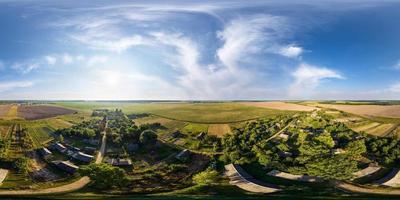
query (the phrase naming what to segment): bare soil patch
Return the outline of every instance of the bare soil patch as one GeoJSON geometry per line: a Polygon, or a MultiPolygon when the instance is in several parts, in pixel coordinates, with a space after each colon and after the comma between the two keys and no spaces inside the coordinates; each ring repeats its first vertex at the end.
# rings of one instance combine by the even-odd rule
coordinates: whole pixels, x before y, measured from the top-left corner
{"type": "Polygon", "coordinates": [[[18,111],[18,117],[20,117],[28,120],[32,120],[48,118],[57,116],[61,115],[72,114],[76,112],[75,110],[55,106],[39,105],[30,106],[28,105],[20,105],[18,111]]]}
{"type": "Polygon", "coordinates": [[[310,106],[301,105],[293,103],[279,102],[245,102],[241,103],[250,106],[254,106],[258,107],[274,109],[281,110],[300,111],[311,111],[317,109],[319,109],[318,108],[310,106]]]}
{"type": "Polygon", "coordinates": [[[209,124],[208,130],[208,134],[213,135],[215,135],[221,137],[226,134],[232,133],[231,132],[231,130],[229,125],[227,124],[211,124],[210,126],[209,124]]]}
{"type": "Polygon", "coordinates": [[[366,116],[376,116],[385,117],[396,118],[400,118],[400,105],[389,105],[385,106],[381,105],[347,105],[327,104],[316,104],[316,106],[335,109],[343,111],[354,114],[366,116]]]}

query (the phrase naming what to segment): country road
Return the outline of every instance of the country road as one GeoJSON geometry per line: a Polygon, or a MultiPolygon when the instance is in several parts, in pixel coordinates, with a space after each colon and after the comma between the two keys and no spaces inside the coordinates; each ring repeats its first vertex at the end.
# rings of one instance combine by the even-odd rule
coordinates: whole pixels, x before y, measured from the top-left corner
{"type": "MultiPolygon", "coordinates": [[[[0,190],[0,196],[4,195],[5,196],[10,196],[17,195],[15,196],[24,195],[42,195],[47,194],[64,193],[73,191],[78,190],[84,187],[89,183],[90,183],[90,178],[86,176],[82,177],[78,180],[68,184],[51,188],[41,189],[37,189],[15,190],[0,190]]],[[[102,162],[105,153],[106,141],[106,134],[104,130],[102,133],[103,134],[101,146],[98,154],[96,158],[95,163],[98,164],[102,162]]],[[[105,128],[106,126],[107,128],[107,122],[106,124],[105,128]]]]}

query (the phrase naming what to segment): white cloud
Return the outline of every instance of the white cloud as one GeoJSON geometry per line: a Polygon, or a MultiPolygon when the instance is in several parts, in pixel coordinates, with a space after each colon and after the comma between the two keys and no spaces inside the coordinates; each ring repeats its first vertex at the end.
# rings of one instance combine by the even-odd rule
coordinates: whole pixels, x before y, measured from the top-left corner
{"type": "Polygon", "coordinates": [[[288,46],[282,47],[279,51],[278,53],[284,56],[291,58],[295,58],[300,56],[303,52],[303,48],[295,45],[290,45],[288,46]]]}
{"type": "Polygon", "coordinates": [[[400,59],[393,67],[394,69],[399,70],[400,70],[400,59]]]}
{"type": "Polygon", "coordinates": [[[32,59],[24,61],[18,62],[14,62],[11,66],[12,69],[17,70],[24,74],[31,72],[33,70],[46,67],[49,66],[56,65],[54,64],[59,63],[59,65],[62,65],[81,64],[77,66],[92,66],[94,65],[106,63],[108,61],[108,57],[103,55],[92,55],[88,56],[78,55],[73,55],[66,53],[62,54],[55,54],[44,56],[40,58],[36,59],[32,59]]]}
{"type": "Polygon", "coordinates": [[[3,61],[0,60],[0,70],[4,70],[5,69],[5,65],[3,61]]]}
{"type": "Polygon", "coordinates": [[[21,88],[30,87],[34,85],[34,83],[30,81],[12,81],[10,82],[0,82],[0,92],[2,92],[12,90],[17,88],[21,88]]]}
{"type": "Polygon", "coordinates": [[[57,58],[53,56],[45,56],[45,59],[49,65],[53,65],[57,62],[57,58]]]}
{"type": "Polygon", "coordinates": [[[291,86],[289,90],[289,96],[301,96],[308,95],[313,92],[315,92],[313,90],[319,85],[322,80],[327,79],[344,79],[344,77],[337,72],[333,70],[323,67],[319,67],[311,65],[304,63],[302,63],[292,74],[295,80],[293,84],[291,86]]]}
{"type": "Polygon", "coordinates": [[[389,91],[391,92],[400,93],[400,82],[393,84],[389,87],[389,91]]]}
{"type": "Polygon", "coordinates": [[[104,63],[108,61],[108,57],[106,56],[92,56],[87,59],[87,64],[88,66],[92,66],[98,64],[104,63]]]}
{"type": "Polygon", "coordinates": [[[70,63],[74,62],[74,58],[70,55],[66,53],[62,56],[62,59],[65,65],[66,64],[72,64],[70,63]]]}
{"type": "Polygon", "coordinates": [[[24,62],[17,62],[12,64],[11,67],[12,69],[20,71],[24,74],[29,73],[31,71],[40,67],[41,63],[37,61],[28,61],[24,62]]]}
{"type": "Polygon", "coordinates": [[[249,54],[258,52],[263,49],[261,45],[265,42],[269,42],[272,44],[274,39],[277,39],[286,28],[286,23],[284,18],[275,16],[265,15],[256,15],[254,16],[240,17],[231,21],[225,28],[224,30],[217,33],[219,38],[224,41],[224,46],[218,50],[217,55],[223,64],[230,68],[236,68],[238,63],[244,56],[248,56],[249,54]]]}

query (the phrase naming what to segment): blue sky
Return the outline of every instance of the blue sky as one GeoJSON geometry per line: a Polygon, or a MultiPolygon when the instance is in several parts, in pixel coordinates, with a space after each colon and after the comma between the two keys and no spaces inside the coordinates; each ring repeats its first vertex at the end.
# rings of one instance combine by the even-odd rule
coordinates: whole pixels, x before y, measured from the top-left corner
{"type": "Polygon", "coordinates": [[[308,1],[218,1],[123,1],[92,1],[83,3],[79,1],[16,1],[0,0],[0,99],[77,99],[88,100],[197,99],[202,100],[247,99],[285,100],[308,99],[400,99],[400,1],[308,1]]]}

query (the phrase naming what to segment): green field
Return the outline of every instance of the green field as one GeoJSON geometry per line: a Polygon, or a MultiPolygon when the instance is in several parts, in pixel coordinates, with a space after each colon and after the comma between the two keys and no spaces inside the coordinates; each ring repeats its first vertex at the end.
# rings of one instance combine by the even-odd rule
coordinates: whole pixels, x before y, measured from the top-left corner
{"type": "Polygon", "coordinates": [[[118,102],[114,103],[110,102],[57,102],[56,105],[77,109],[88,112],[94,109],[98,109],[102,108],[110,109],[121,108],[126,114],[139,113],[150,113],[154,115],[166,118],[188,122],[203,123],[228,123],[244,121],[253,119],[290,112],[249,106],[236,103],[180,103],[128,103],[118,102]]]}

